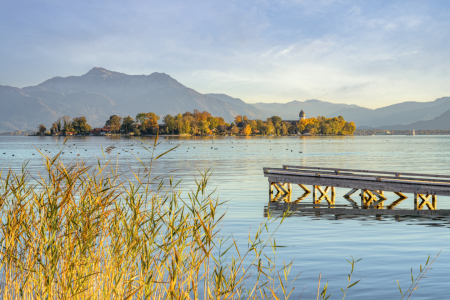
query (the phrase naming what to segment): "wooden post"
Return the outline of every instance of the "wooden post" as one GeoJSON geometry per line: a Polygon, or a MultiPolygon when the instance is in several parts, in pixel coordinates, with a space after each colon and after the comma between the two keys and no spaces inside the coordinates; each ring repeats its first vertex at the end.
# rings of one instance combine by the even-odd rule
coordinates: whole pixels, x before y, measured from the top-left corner
{"type": "Polygon", "coordinates": [[[269,181],[269,202],[272,202],[273,200],[273,183],[269,181]]]}
{"type": "Polygon", "coordinates": [[[366,208],[365,199],[365,190],[361,189],[361,195],[360,193],[361,201],[361,209],[362,209],[366,208]]]}
{"type": "Polygon", "coordinates": [[[414,193],[414,210],[418,210],[419,208],[419,204],[418,199],[419,197],[417,193],[414,193]]]}

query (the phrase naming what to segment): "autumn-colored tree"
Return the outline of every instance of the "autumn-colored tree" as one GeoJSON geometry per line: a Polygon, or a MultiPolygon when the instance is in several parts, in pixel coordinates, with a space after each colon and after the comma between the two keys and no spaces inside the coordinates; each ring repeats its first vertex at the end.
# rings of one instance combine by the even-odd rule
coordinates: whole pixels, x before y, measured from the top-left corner
{"type": "Polygon", "coordinates": [[[270,118],[274,126],[281,123],[282,122],[282,118],[278,116],[273,116],[270,118]]]}
{"type": "Polygon", "coordinates": [[[288,133],[288,128],[286,124],[284,122],[281,127],[281,132],[284,136],[285,135],[288,133]]]}
{"type": "Polygon", "coordinates": [[[38,130],[41,135],[44,135],[46,130],[46,127],[42,124],[41,123],[38,127],[38,130]]]}
{"type": "Polygon", "coordinates": [[[231,133],[234,134],[238,134],[239,132],[239,128],[237,126],[233,126],[231,129],[231,133]]]}
{"type": "Polygon", "coordinates": [[[63,126],[63,132],[72,131],[73,131],[72,124],[70,116],[64,115],[66,116],[64,116],[60,118],[62,120],[63,126]]]}
{"type": "Polygon", "coordinates": [[[191,123],[189,119],[188,119],[184,121],[183,126],[183,133],[189,134],[193,130],[192,127],[191,123]]]}
{"type": "Polygon", "coordinates": [[[86,118],[83,116],[79,117],[77,117],[73,119],[72,124],[73,130],[77,133],[83,133],[88,132],[90,131],[91,127],[87,122],[86,118]]]}
{"type": "Polygon", "coordinates": [[[163,117],[163,121],[167,128],[168,133],[173,133],[175,130],[175,119],[171,115],[167,115],[163,117]]]}
{"type": "Polygon", "coordinates": [[[261,119],[257,119],[256,121],[257,125],[256,129],[261,130],[261,129],[264,125],[264,123],[261,119]]]}
{"type": "Polygon", "coordinates": [[[242,122],[243,120],[242,116],[241,115],[237,115],[235,118],[234,123],[237,124],[242,122]]]}
{"type": "Polygon", "coordinates": [[[274,126],[274,130],[277,135],[279,135],[281,132],[281,123],[275,123],[274,126]]]}
{"type": "Polygon", "coordinates": [[[219,121],[218,118],[210,116],[207,120],[209,123],[210,124],[209,127],[212,131],[214,129],[219,125],[219,121]]]}
{"type": "Polygon", "coordinates": [[[155,114],[156,113],[150,112],[148,114],[147,112],[145,119],[143,123],[143,128],[146,130],[152,132],[150,133],[155,133],[159,128],[158,124],[158,120],[161,118],[155,114]]]}
{"type": "Polygon", "coordinates": [[[126,133],[133,132],[134,128],[134,119],[130,116],[126,116],[128,117],[123,118],[122,125],[121,124],[121,129],[125,131],[126,133]]]}
{"type": "Polygon", "coordinates": [[[192,116],[197,120],[199,120],[201,113],[199,110],[195,109],[194,110],[192,116]]]}
{"type": "Polygon", "coordinates": [[[199,123],[199,127],[201,134],[205,134],[209,133],[210,129],[209,128],[210,124],[209,122],[205,120],[201,120],[199,123]]]}
{"type": "Polygon", "coordinates": [[[120,129],[122,121],[122,117],[116,115],[112,115],[109,120],[106,121],[106,126],[110,126],[111,127],[111,131],[116,132],[120,129]]]}
{"type": "Polygon", "coordinates": [[[273,124],[271,120],[269,119],[270,120],[266,123],[265,130],[266,134],[273,134],[275,129],[273,124]]]}
{"type": "Polygon", "coordinates": [[[53,123],[51,128],[51,132],[55,132],[58,131],[58,126],[56,122],[54,123],[53,123]]]}
{"type": "Polygon", "coordinates": [[[218,125],[216,129],[221,133],[225,132],[227,128],[227,126],[223,125],[218,125]]]}
{"type": "Polygon", "coordinates": [[[298,128],[297,129],[297,125],[296,123],[292,123],[290,124],[289,124],[288,128],[288,132],[292,133],[296,133],[296,132],[298,128]]]}
{"type": "Polygon", "coordinates": [[[250,125],[248,124],[244,127],[243,132],[243,134],[246,136],[250,135],[252,131],[252,129],[250,125]]]}
{"type": "Polygon", "coordinates": [[[249,120],[247,116],[245,114],[242,119],[244,121],[248,121],[249,120]]]}
{"type": "Polygon", "coordinates": [[[136,122],[139,124],[143,124],[146,118],[146,115],[148,114],[144,113],[140,113],[136,115],[136,122]]]}
{"type": "Polygon", "coordinates": [[[55,122],[57,125],[57,131],[61,131],[62,127],[61,126],[61,118],[57,118],[59,119],[55,122]]]}
{"type": "Polygon", "coordinates": [[[207,120],[211,115],[209,112],[203,111],[200,115],[198,119],[197,120],[198,122],[203,120],[207,120]]]}

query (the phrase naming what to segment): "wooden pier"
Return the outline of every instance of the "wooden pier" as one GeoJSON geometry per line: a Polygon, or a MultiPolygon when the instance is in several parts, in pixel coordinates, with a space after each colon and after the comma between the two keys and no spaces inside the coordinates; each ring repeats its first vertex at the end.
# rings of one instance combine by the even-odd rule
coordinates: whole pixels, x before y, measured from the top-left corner
{"type": "Polygon", "coordinates": [[[304,194],[293,202],[299,202],[311,193],[307,186],[312,186],[313,204],[319,204],[324,199],[328,205],[335,206],[336,188],[347,188],[351,190],[343,196],[353,201],[350,196],[360,190],[361,208],[383,209],[387,201],[384,192],[394,192],[399,198],[385,207],[391,210],[408,197],[404,194],[414,194],[414,210],[421,210],[425,208],[432,210],[437,210],[437,196],[450,196],[450,176],[446,175],[419,174],[413,173],[390,172],[344,169],[283,165],[283,168],[264,168],[264,176],[269,178],[269,198],[270,202],[282,201],[287,202],[292,202],[292,184],[298,185],[304,194]]]}

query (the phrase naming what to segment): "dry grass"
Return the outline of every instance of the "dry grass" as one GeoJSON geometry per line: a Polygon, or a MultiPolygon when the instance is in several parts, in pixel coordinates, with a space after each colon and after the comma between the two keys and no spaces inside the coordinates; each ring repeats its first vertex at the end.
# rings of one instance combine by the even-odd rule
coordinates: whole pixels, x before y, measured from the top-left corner
{"type": "Polygon", "coordinates": [[[10,171],[0,174],[0,212],[2,222],[0,236],[0,274],[2,299],[228,299],[269,299],[288,298],[290,293],[287,282],[290,265],[284,265],[277,271],[273,259],[275,252],[268,256],[263,253],[266,248],[277,250],[265,222],[249,240],[248,249],[240,250],[232,239],[223,239],[219,234],[219,224],[224,216],[217,212],[222,204],[206,191],[209,174],[202,174],[196,188],[188,192],[183,200],[175,182],[155,184],[155,178],[151,178],[151,164],[161,156],[154,156],[156,142],[148,148],[152,156],[152,163],[146,167],[146,173],[133,173],[134,179],[121,181],[118,171],[108,163],[88,167],[81,162],[64,165],[59,154],[53,157],[44,156],[45,172],[33,178],[24,167],[21,173],[10,171]]]}

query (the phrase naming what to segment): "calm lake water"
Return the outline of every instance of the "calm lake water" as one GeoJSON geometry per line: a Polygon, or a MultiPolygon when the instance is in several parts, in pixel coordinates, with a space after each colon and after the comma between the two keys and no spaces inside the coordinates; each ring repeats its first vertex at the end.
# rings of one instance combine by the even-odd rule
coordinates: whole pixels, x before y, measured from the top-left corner
{"type": "MultiPolygon", "coordinates": [[[[240,137],[171,138],[158,147],[157,153],[162,153],[177,145],[181,146],[161,159],[154,167],[154,174],[166,174],[171,170],[176,179],[182,179],[185,186],[192,186],[200,171],[213,171],[209,185],[210,190],[217,188],[217,194],[221,200],[228,200],[227,206],[228,210],[222,229],[223,234],[232,234],[244,248],[247,244],[247,236],[250,229],[255,229],[265,220],[264,210],[268,203],[268,182],[262,171],[262,167],[280,167],[284,164],[372,170],[441,174],[450,175],[450,136],[357,136],[353,137],[240,137]]],[[[329,282],[329,289],[333,294],[330,299],[342,299],[341,287],[345,287],[350,267],[346,260],[351,256],[363,259],[356,266],[353,279],[362,281],[350,290],[346,299],[401,299],[396,280],[398,279],[404,291],[409,287],[411,267],[416,275],[420,264],[424,264],[429,254],[433,256],[442,251],[428,276],[421,282],[420,287],[413,295],[412,299],[450,299],[450,273],[450,221],[445,218],[404,217],[397,219],[391,216],[340,217],[330,215],[296,214],[285,220],[275,235],[277,244],[285,246],[277,251],[279,262],[295,260],[291,274],[301,274],[295,285],[294,300],[304,290],[302,299],[315,299],[318,275],[322,273],[322,283],[329,282]]],[[[109,157],[118,159],[118,163],[124,171],[128,166],[137,167],[138,163],[131,153],[148,162],[148,155],[134,138],[74,137],[68,140],[64,156],[67,161],[83,158],[94,163],[102,154],[102,147],[115,146],[109,157]]],[[[29,161],[29,170],[34,172],[42,168],[42,159],[36,149],[40,149],[45,153],[55,154],[64,139],[47,137],[4,137],[0,138],[0,165],[4,168],[20,169],[24,161],[29,161]]],[[[349,205],[343,196],[349,190],[337,188],[336,204],[349,205]]],[[[450,209],[450,198],[438,196],[438,209],[450,209]]],[[[413,209],[413,198],[408,194],[409,198],[398,205],[396,209],[413,209]]],[[[293,187],[293,198],[302,196],[302,189],[293,187]]],[[[386,193],[389,204],[398,199],[394,194],[386,193]]],[[[312,202],[312,195],[302,201],[312,202]]],[[[357,195],[354,200],[359,203],[357,195]]]]}

